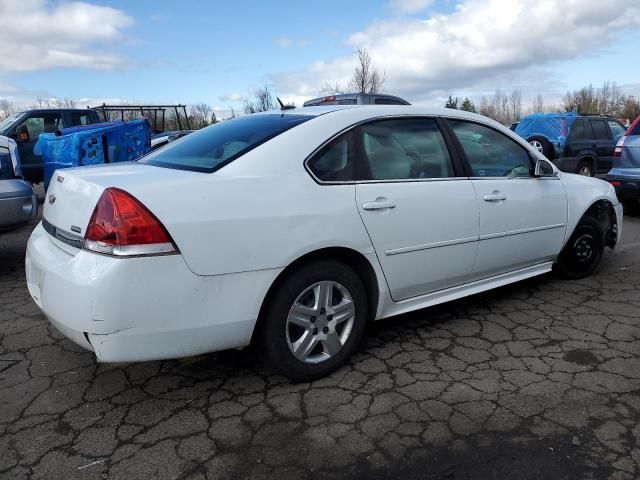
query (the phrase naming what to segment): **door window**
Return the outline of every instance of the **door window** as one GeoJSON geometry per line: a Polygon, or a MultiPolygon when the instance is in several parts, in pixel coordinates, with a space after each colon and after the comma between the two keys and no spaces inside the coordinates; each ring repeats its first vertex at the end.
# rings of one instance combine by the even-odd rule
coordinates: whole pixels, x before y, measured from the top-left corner
{"type": "Polygon", "coordinates": [[[375,122],[362,126],[360,130],[363,148],[363,172],[358,172],[359,179],[368,180],[399,180],[429,178],[439,178],[454,177],[454,172],[451,160],[443,137],[434,119],[395,119],[375,122]]]}
{"type": "Polygon", "coordinates": [[[83,125],[88,125],[92,123],[90,115],[85,113],[77,112],[73,112],[72,111],[71,116],[72,125],[76,126],[83,125]]]}
{"type": "Polygon", "coordinates": [[[489,127],[474,123],[456,120],[449,120],[449,123],[462,146],[470,166],[474,177],[532,177],[532,163],[527,150],[505,135],[489,127]]]}
{"type": "Polygon", "coordinates": [[[333,140],[308,162],[308,167],[318,180],[325,182],[337,182],[354,181],[353,140],[353,132],[351,131],[333,140]]]}
{"type": "Polygon", "coordinates": [[[604,119],[592,119],[590,123],[592,128],[593,135],[593,139],[602,140],[609,139],[609,135],[606,127],[604,119]]]}
{"type": "Polygon", "coordinates": [[[59,129],[63,128],[63,123],[60,114],[45,114],[29,118],[16,128],[17,138],[17,142],[35,142],[41,133],[52,133],[59,129]]]}
{"type": "Polygon", "coordinates": [[[586,131],[586,127],[585,123],[583,119],[576,119],[571,129],[569,136],[570,140],[583,140],[589,138],[590,135],[587,135],[586,131]]]}
{"type": "Polygon", "coordinates": [[[612,120],[608,120],[608,123],[610,128],[613,135],[613,139],[617,142],[625,133],[626,129],[619,123],[616,121],[612,120]]]}

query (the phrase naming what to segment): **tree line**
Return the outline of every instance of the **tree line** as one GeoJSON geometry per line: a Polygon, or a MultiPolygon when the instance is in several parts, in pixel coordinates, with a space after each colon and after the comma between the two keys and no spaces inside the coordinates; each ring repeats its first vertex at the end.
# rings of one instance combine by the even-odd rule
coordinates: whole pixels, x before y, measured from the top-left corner
{"type": "Polygon", "coordinates": [[[545,103],[543,96],[540,92],[533,98],[530,105],[524,107],[522,99],[522,92],[519,88],[508,92],[499,88],[491,95],[482,95],[478,105],[467,97],[463,99],[449,95],[444,107],[474,112],[489,117],[505,125],[509,125],[520,120],[524,116],[534,113],[554,113],[575,112],[581,114],[599,114],[632,121],[640,115],[640,98],[633,95],[623,94],[621,88],[615,82],[605,81],[601,87],[597,88],[591,84],[572,91],[567,91],[560,103],[554,104],[545,103]]]}

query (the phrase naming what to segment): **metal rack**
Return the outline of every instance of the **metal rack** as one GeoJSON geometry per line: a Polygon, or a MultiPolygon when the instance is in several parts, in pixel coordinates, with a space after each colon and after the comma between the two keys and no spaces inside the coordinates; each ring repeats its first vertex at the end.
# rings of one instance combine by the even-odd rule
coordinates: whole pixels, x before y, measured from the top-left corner
{"type": "Polygon", "coordinates": [[[181,113],[184,117],[184,125],[186,130],[190,130],[191,128],[185,105],[181,104],[171,105],[108,105],[104,104],[93,107],[87,107],[102,113],[102,117],[104,121],[108,121],[112,120],[108,114],[114,112],[119,113],[122,121],[125,122],[125,113],[129,112],[135,114],[139,112],[139,117],[148,118],[145,112],[152,113],[153,119],[153,128],[157,131],[165,131],[166,119],[166,113],[169,109],[175,111],[176,118],[178,125],[178,130],[183,130],[183,122],[181,119],[181,113]],[[161,129],[158,128],[158,122],[159,112],[161,115],[161,129]]]}

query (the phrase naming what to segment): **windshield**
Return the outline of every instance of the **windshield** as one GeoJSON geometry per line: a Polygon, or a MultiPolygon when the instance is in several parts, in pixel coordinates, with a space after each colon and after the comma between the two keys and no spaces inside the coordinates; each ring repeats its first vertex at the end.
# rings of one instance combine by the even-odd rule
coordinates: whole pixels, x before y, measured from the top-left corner
{"type": "Polygon", "coordinates": [[[20,117],[21,117],[22,113],[17,113],[8,117],[1,122],[0,123],[0,132],[2,132],[9,128],[12,125],[17,122],[20,117]]]}
{"type": "Polygon", "coordinates": [[[217,170],[261,144],[314,117],[306,115],[287,115],[267,114],[265,115],[250,115],[225,121],[194,132],[142,158],[140,163],[163,167],[202,172],[212,172],[217,170]]]}

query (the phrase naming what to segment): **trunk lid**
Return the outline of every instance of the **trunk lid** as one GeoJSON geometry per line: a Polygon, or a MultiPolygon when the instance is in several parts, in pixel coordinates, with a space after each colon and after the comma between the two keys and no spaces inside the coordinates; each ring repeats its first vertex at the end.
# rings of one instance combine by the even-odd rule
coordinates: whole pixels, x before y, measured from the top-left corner
{"type": "Polygon", "coordinates": [[[145,205],[144,192],[150,190],[171,192],[180,177],[186,176],[203,175],[140,164],[133,161],[123,163],[92,166],[59,170],[55,172],[45,196],[43,212],[43,219],[51,226],[55,227],[60,234],[69,234],[73,237],[84,237],[89,222],[96,205],[104,190],[109,187],[118,187],[133,195],[145,205]]]}

